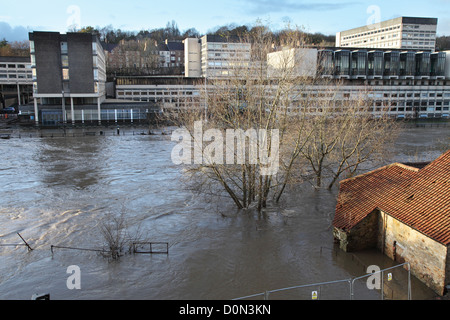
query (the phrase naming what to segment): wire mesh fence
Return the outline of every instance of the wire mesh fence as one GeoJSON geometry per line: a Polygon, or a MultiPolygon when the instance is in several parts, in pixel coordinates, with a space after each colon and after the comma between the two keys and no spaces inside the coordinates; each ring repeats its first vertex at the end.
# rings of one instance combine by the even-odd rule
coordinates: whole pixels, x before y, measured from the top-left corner
{"type": "Polygon", "coordinates": [[[380,300],[390,299],[393,300],[411,300],[411,281],[410,264],[407,262],[396,266],[380,270],[375,268],[367,274],[359,277],[332,281],[301,285],[266,291],[233,299],[234,300],[245,300],[249,299],[254,300],[261,299],[265,300],[276,299],[286,299],[286,293],[289,293],[289,298],[301,300],[353,300],[368,299],[367,291],[371,290],[378,295],[380,300]]]}

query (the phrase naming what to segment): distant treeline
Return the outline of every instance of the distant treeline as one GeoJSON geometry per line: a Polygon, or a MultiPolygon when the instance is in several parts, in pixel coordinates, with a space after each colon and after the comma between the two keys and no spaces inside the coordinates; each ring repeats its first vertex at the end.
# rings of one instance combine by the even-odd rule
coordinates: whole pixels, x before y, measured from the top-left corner
{"type": "Polygon", "coordinates": [[[439,51],[450,50],[450,36],[439,36],[441,37],[437,37],[436,42],[436,49],[439,51]]]}
{"type": "MultiPolygon", "coordinates": [[[[181,31],[175,21],[167,22],[166,27],[137,31],[125,31],[120,29],[116,29],[111,25],[103,27],[98,27],[87,26],[80,29],[72,28],[68,32],[75,32],[92,33],[98,35],[101,41],[112,44],[117,44],[123,41],[150,39],[154,40],[158,44],[162,43],[167,39],[173,41],[180,41],[190,37],[200,37],[204,35],[194,28],[181,31]]],[[[282,36],[286,30],[273,31],[264,26],[258,25],[253,26],[229,24],[209,30],[205,35],[218,35],[227,37],[231,36],[244,36],[249,33],[255,32],[259,28],[263,28],[276,40],[282,36]]],[[[29,56],[29,45],[28,41],[12,42],[10,43],[3,38],[0,42],[0,56],[29,56]]],[[[325,35],[321,33],[310,33],[300,30],[297,31],[305,44],[323,46],[335,46],[335,35],[325,35]]],[[[436,41],[436,49],[439,51],[450,50],[450,36],[439,36],[436,41]]]]}
{"type": "MultiPolygon", "coordinates": [[[[147,30],[142,30],[138,32],[134,31],[124,31],[120,29],[115,29],[110,25],[102,28],[89,26],[78,29],[69,30],[75,32],[87,32],[97,34],[102,41],[112,44],[119,44],[122,40],[127,41],[132,40],[151,39],[158,43],[162,43],[167,39],[174,41],[180,41],[190,37],[200,37],[204,35],[194,28],[190,28],[182,32],[175,21],[167,22],[166,27],[147,30]]],[[[207,31],[205,35],[218,35],[227,37],[231,36],[244,36],[249,33],[255,32],[259,28],[265,28],[266,32],[272,33],[272,36],[276,39],[283,34],[286,30],[272,31],[266,27],[259,25],[252,26],[244,25],[239,26],[234,24],[230,24],[207,31]]],[[[335,45],[335,35],[326,35],[319,33],[306,33],[299,29],[299,32],[308,44],[325,45],[335,45]]]]}
{"type": "Polygon", "coordinates": [[[18,41],[10,43],[3,38],[0,42],[0,56],[23,56],[25,57],[30,56],[29,43],[28,41],[22,41],[18,42],[18,41]]]}

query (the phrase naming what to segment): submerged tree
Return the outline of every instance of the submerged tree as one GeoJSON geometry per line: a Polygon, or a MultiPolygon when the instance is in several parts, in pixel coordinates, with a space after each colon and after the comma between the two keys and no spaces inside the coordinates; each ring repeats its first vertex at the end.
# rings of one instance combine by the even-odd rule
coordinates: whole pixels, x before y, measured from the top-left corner
{"type": "Polygon", "coordinates": [[[379,122],[367,108],[363,108],[363,101],[349,100],[342,104],[340,85],[332,80],[321,77],[316,67],[317,51],[306,48],[298,30],[284,31],[282,36],[275,39],[269,29],[262,25],[257,25],[240,38],[235,46],[230,39],[226,45],[235,48],[223,54],[221,64],[227,66],[219,72],[208,74],[205,80],[200,104],[195,108],[178,109],[168,115],[170,120],[184,129],[176,131],[172,138],[178,144],[173,151],[174,163],[187,165],[186,174],[198,191],[230,198],[239,209],[255,206],[260,211],[271,198],[278,202],[288,186],[302,181],[313,172],[318,186],[322,186],[322,180],[328,178],[332,186],[342,173],[356,170],[359,164],[375,154],[379,148],[369,152],[372,144],[388,140],[384,130],[392,124],[383,116],[379,122]],[[327,88],[322,92],[311,95],[318,88],[327,88]]]}
{"type": "Polygon", "coordinates": [[[331,88],[324,90],[321,95],[328,94],[331,99],[321,99],[308,123],[308,139],[304,147],[301,151],[301,157],[305,161],[316,187],[321,188],[325,182],[330,190],[342,176],[351,177],[366,163],[371,162],[375,165],[381,163],[398,135],[401,126],[388,115],[387,109],[380,109],[375,117],[370,107],[374,103],[367,98],[368,94],[364,91],[347,98],[342,97],[343,91],[339,89],[339,83],[331,88]]]}
{"type": "MultiPolygon", "coordinates": [[[[285,136],[291,135],[302,128],[303,114],[296,118],[287,113],[290,95],[295,94],[293,90],[303,83],[304,79],[288,77],[292,72],[292,64],[288,61],[289,57],[278,63],[276,72],[282,76],[269,80],[267,70],[267,55],[272,52],[273,38],[271,32],[263,26],[256,26],[240,38],[239,42],[223,62],[227,66],[221,74],[209,74],[202,95],[203,104],[197,108],[178,110],[172,119],[187,131],[179,132],[183,140],[190,139],[182,151],[188,160],[184,163],[194,163],[187,171],[199,191],[229,196],[238,208],[246,208],[255,205],[259,210],[266,206],[270,196],[284,191],[277,187],[279,177],[289,176],[290,172],[280,165],[281,161],[289,161],[284,158],[298,157],[298,151],[285,144],[285,136]],[[194,148],[193,156],[186,150],[193,142],[194,148]]],[[[295,40],[287,37],[280,44],[292,47],[295,40]]],[[[297,149],[302,144],[297,143],[297,149]]]]}

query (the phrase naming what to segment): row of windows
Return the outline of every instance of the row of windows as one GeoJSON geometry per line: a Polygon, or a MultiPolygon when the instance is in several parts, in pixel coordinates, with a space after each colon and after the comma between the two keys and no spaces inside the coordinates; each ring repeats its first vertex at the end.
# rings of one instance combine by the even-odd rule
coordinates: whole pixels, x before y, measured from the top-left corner
{"type": "MultiPolygon", "coordinates": [[[[419,100],[408,100],[407,103],[424,103],[440,105],[442,104],[446,105],[450,105],[450,92],[424,92],[420,93],[404,92],[394,92],[388,93],[384,92],[377,92],[373,93],[368,93],[367,97],[372,99],[395,98],[402,103],[406,102],[400,98],[406,99],[413,98],[419,98],[419,100]],[[430,101],[427,100],[431,97],[430,101]],[[425,101],[422,99],[428,99],[425,101]]],[[[195,96],[201,95],[199,91],[186,91],[182,90],[178,91],[159,91],[125,90],[119,90],[117,95],[125,96],[123,95],[130,96],[132,95],[137,96],[195,96]]],[[[300,97],[304,99],[309,98],[332,98],[336,97],[336,93],[312,92],[310,93],[302,93],[300,97]]],[[[355,92],[356,93],[342,92],[342,98],[349,98],[352,96],[356,97],[361,93],[355,92]]]]}
{"type": "Polygon", "coordinates": [[[435,34],[433,33],[408,33],[404,32],[402,35],[403,38],[425,38],[423,37],[430,38],[435,38],[435,34]]]}
{"type": "Polygon", "coordinates": [[[0,69],[30,69],[31,67],[31,65],[29,64],[8,64],[0,63],[0,69]]]}
{"type": "Polygon", "coordinates": [[[431,92],[413,93],[409,92],[407,93],[381,93],[369,94],[369,96],[372,95],[375,97],[382,97],[386,98],[390,97],[395,98],[413,98],[411,97],[418,98],[440,98],[444,97],[446,98],[450,98],[450,93],[446,92],[445,93],[441,92],[431,92]]]}
{"type": "Polygon", "coordinates": [[[433,46],[434,48],[435,43],[434,41],[430,42],[424,41],[402,41],[402,46],[409,46],[413,45],[426,46],[433,46]]]}
{"type": "Polygon", "coordinates": [[[389,27],[388,27],[380,29],[381,30],[376,30],[360,33],[349,36],[343,37],[343,40],[346,40],[354,38],[368,36],[374,34],[382,33],[391,31],[395,30],[400,29],[400,25],[395,26],[389,27]]]}
{"type": "Polygon", "coordinates": [[[0,79],[31,79],[32,77],[32,75],[30,74],[0,74],[0,79]]]}
{"type": "Polygon", "coordinates": [[[199,91],[171,91],[173,92],[167,91],[138,91],[118,91],[118,95],[122,95],[121,96],[125,95],[130,96],[128,95],[151,96],[163,96],[161,95],[168,96],[196,96],[200,94],[199,91]]]}
{"type": "Polygon", "coordinates": [[[207,47],[208,50],[214,50],[219,51],[224,49],[234,51],[245,50],[249,50],[250,46],[250,44],[236,43],[208,43],[206,44],[202,44],[202,48],[204,51],[207,47]]]}
{"type": "MultiPolygon", "coordinates": [[[[360,111],[381,112],[381,111],[400,112],[429,112],[448,113],[450,107],[421,107],[417,108],[409,107],[389,107],[378,105],[376,106],[369,106],[366,108],[361,108],[360,111]]],[[[337,107],[328,107],[324,108],[320,107],[308,107],[306,111],[311,113],[324,112],[324,110],[334,112],[341,112],[344,110],[339,106],[337,107]]],[[[288,107],[288,111],[291,112],[297,108],[294,106],[292,107],[288,107]]]]}
{"type": "MultiPolygon", "coordinates": [[[[448,117],[449,106],[444,106],[424,105],[398,103],[398,106],[396,103],[388,104],[377,101],[365,108],[361,108],[361,111],[379,112],[384,111],[388,111],[391,113],[395,113],[408,112],[413,113],[419,112],[436,113],[436,116],[444,116],[448,117]]],[[[138,97],[132,97],[132,101],[141,101],[161,103],[170,103],[177,107],[183,107],[193,103],[200,103],[200,100],[196,99],[186,101],[170,98],[160,98],[138,97]]],[[[342,112],[342,104],[336,101],[335,107],[327,107],[336,112],[342,112]]],[[[307,112],[315,113],[318,112],[323,112],[323,108],[319,107],[308,107],[307,112]]],[[[288,107],[288,111],[291,112],[297,108],[294,106],[288,107]]],[[[301,101],[294,101],[293,104],[301,105],[301,101]]],[[[433,114],[428,116],[433,117],[433,114]]]]}

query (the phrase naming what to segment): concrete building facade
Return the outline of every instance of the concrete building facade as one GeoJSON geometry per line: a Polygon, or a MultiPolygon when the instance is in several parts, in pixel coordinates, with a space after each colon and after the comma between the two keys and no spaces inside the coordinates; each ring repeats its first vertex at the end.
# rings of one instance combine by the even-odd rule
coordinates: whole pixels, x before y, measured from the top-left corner
{"type": "Polygon", "coordinates": [[[62,122],[75,122],[75,106],[89,104],[97,104],[98,108],[97,113],[99,121],[101,112],[100,107],[106,96],[106,65],[104,51],[97,37],[91,34],[75,33],[62,34],[55,32],[34,32],[29,34],[33,88],[33,93],[35,109],[35,122],[39,123],[39,113],[38,98],[41,106],[50,105],[62,105],[62,122]],[[66,105],[70,105],[71,113],[65,113],[66,105]]]}
{"type": "Polygon", "coordinates": [[[291,72],[293,76],[315,77],[318,69],[317,62],[318,64],[318,49],[314,48],[306,48],[302,49],[290,48],[283,48],[282,50],[268,54],[267,59],[267,72],[269,78],[282,76],[279,72],[285,68],[291,72]]]}
{"type": "MultiPolygon", "coordinates": [[[[419,52],[408,51],[406,56],[409,60],[401,60],[403,51],[396,50],[376,51],[376,56],[365,50],[321,50],[309,48],[307,49],[292,49],[268,54],[268,64],[269,78],[276,77],[281,61],[288,59],[295,71],[292,76],[300,76],[326,78],[324,82],[315,81],[315,85],[303,86],[298,94],[292,100],[288,111],[295,112],[304,100],[315,100],[326,99],[323,92],[339,91],[335,98],[336,108],[344,100],[366,98],[368,108],[374,115],[386,113],[395,118],[450,118],[450,71],[449,52],[442,52],[423,55],[419,52]],[[423,65],[428,66],[428,74],[421,70],[423,65]],[[411,70],[407,75],[405,69],[411,70]],[[298,52],[305,50],[307,54],[298,52]]],[[[213,90],[201,75],[198,51],[193,57],[186,57],[191,63],[196,60],[196,67],[185,72],[191,77],[166,77],[163,83],[160,77],[136,77],[118,78],[116,89],[116,97],[123,100],[148,101],[181,107],[192,104],[192,97],[199,99],[204,89],[213,90]]],[[[191,54],[190,46],[195,45],[197,50],[200,45],[197,39],[187,39],[185,52],[191,54]]],[[[317,112],[318,108],[311,108],[310,112],[317,112]]]]}
{"type": "Polygon", "coordinates": [[[396,49],[434,51],[436,44],[437,18],[403,17],[396,18],[336,33],[336,47],[349,48],[377,48],[388,49],[386,48],[396,49]]]}
{"type": "Polygon", "coordinates": [[[20,106],[20,105],[28,103],[32,97],[32,71],[30,57],[0,57],[0,109],[16,104],[20,106]]]}
{"type": "Polygon", "coordinates": [[[201,65],[202,67],[201,56],[201,43],[200,39],[194,38],[187,38],[184,41],[185,50],[184,48],[185,58],[185,77],[190,78],[199,78],[202,76],[202,72],[201,65]]]}
{"type": "Polygon", "coordinates": [[[224,78],[234,76],[234,73],[249,68],[251,61],[251,44],[239,42],[238,38],[206,35],[199,39],[195,38],[189,38],[185,40],[185,76],[187,77],[224,78]]]}

